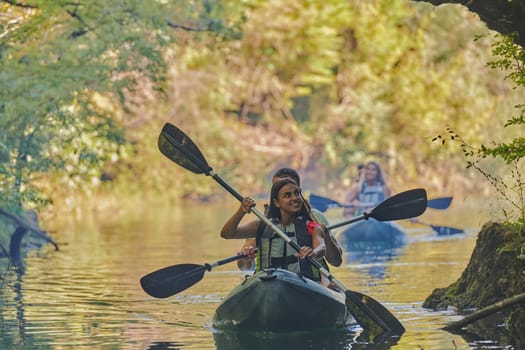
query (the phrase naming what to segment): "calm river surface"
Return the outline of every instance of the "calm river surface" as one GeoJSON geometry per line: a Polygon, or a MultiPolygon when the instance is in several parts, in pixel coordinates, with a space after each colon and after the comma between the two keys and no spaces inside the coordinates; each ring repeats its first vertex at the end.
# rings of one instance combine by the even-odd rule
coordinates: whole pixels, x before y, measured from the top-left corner
{"type": "MultiPolygon", "coordinates": [[[[236,254],[242,241],[220,239],[219,232],[222,224],[237,206],[233,199],[224,203],[209,205],[185,203],[186,207],[156,207],[138,208],[134,211],[99,215],[89,214],[48,220],[45,224],[60,245],[60,250],[55,252],[50,248],[28,257],[26,274],[22,276],[5,276],[12,284],[3,286],[0,314],[0,349],[271,349],[498,349],[506,347],[493,341],[469,340],[439,329],[446,323],[458,319],[452,312],[433,312],[421,308],[421,304],[434,288],[447,286],[459,277],[469,260],[479,229],[489,216],[487,212],[457,201],[446,211],[428,210],[420,219],[434,224],[464,228],[468,233],[440,239],[426,226],[400,222],[407,230],[410,243],[389,256],[371,260],[346,253],[346,264],[331,270],[348,288],[369,295],[382,303],[395,314],[406,327],[406,333],[399,339],[386,346],[360,344],[352,330],[344,334],[314,335],[298,339],[275,339],[235,338],[213,333],[210,324],[213,313],[221,300],[245,275],[232,263],[216,268],[191,288],[167,299],[155,299],[147,295],[139,285],[139,278],[150,272],[172,264],[213,262],[236,254]]],[[[341,212],[336,209],[328,214],[332,222],[340,221],[341,212]]]]}

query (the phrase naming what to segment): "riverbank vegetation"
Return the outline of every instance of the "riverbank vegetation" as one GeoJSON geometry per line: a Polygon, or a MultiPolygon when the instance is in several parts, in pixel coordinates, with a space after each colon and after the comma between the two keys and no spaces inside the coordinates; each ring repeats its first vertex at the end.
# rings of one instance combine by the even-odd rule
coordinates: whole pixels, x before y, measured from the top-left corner
{"type": "Polygon", "coordinates": [[[185,4],[145,6],[133,1],[126,7],[95,1],[88,5],[13,3],[2,3],[2,85],[1,132],[3,202],[42,207],[54,202],[56,210],[74,207],[89,198],[102,205],[101,197],[113,202],[135,196],[140,199],[161,196],[209,199],[221,191],[210,182],[177,169],[163,159],[156,148],[156,139],[164,121],[176,123],[197,141],[216,170],[245,193],[265,192],[270,171],[285,164],[296,168],[306,177],[305,185],[332,196],[348,186],[357,163],[372,157],[381,160],[396,191],[422,185],[433,194],[478,192],[487,189],[478,176],[465,170],[463,160],[456,150],[436,146],[429,140],[447,124],[471,144],[518,134],[502,126],[524,94],[505,80],[503,72],[487,67],[496,38],[475,15],[458,6],[434,6],[397,1],[346,2],[334,1],[312,1],[189,2],[185,4]]]}

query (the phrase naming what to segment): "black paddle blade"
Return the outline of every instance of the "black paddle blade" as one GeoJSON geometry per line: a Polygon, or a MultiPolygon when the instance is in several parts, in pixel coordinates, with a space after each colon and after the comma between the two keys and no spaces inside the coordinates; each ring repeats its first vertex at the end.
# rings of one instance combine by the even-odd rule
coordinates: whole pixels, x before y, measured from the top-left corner
{"type": "Polygon", "coordinates": [[[428,200],[428,208],[443,210],[448,208],[450,206],[452,199],[452,197],[443,197],[441,198],[436,198],[428,200]]]}
{"type": "Polygon", "coordinates": [[[452,227],[444,226],[440,226],[430,225],[433,230],[440,236],[445,236],[457,234],[464,233],[464,230],[462,229],[452,227]]]}
{"type": "Polygon", "coordinates": [[[384,306],[376,300],[361,293],[350,290],[345,291],[346,297],[346,305],[360,326],[367,331],[370,335],[375,336],[384,332],[390,332],[391,334],[400,335],[404,333],[405,329],[399,320],[384,306]]]}
{"type": "Polygon", "coordinates": [[[354,291],[348,290],[345,293],[346,296],[345,305],[356,321],[368,334],[372,338],[382,333],[390,331],[387,325],[377,315],[373,314],[372,310],[365,304],[361,300],[358,295],[356,295],[354,291]]]}
{"type": "Polygon", "coordinates": [[[144,276],[140,279],[140,283],[144,291],[151,296],[158,298],[165,298],[176,294],[192,286],[201,280],[206,270],[206,267],[202,265],[192,264],[180,264],[167,267],[150,273],[144,276]]]}
{"type": "Polygon", "coordinates": [[[328,208],[333,207],[339,207],[343,206],[339,203],[329,198],[324,197],[313,194],[310,194],[309,201],[312,207],[322,212],[325,212],[328,208]]]}
{"type": "Polygon", "coordinates": [[[424,213],[427,207],[427,195],[425,189],[419,188],[421,189],[414,189],[399,193],[389,198],[382,202],[375,208],[372,211],[368,216],[380,221],[391,221],[411,218],[416,217],[424,213]]]}
{"type": "Polygon", "coordinates": [[[206,160],[199,149],[187,135],[178,128],[172,124],[166,122],[158,138],[158,146],[161,153],[174,162],[196,174],[204,174],[208,175],[213,169],[208,165],[206,160]]]}

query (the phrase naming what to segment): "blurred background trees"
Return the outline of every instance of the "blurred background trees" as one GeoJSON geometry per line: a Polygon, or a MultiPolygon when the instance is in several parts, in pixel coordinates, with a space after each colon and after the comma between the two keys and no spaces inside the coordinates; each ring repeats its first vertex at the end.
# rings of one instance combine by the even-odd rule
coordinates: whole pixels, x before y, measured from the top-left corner
{"type": "Polygon", "coordinates": [[[342,1],[338,0],[305,0],[193,1],[151,2],[130,1],[111,3],[96,0],[83,4],[60,1],[0,1],[0,169],[1,201],[7,205],[41,207],[53,201],[71,207],[77,198],[110,198],[117,201],[134,196],[141,199],[163,196],[208,198],[221,191],[211,182],[178,169],[161,156],[156,147],[156,137],[166,120],[180,126],[198,143],[214,168],[241,190],[265,194],[271,172],[282,165],[296,167],[305,179],[305,187],[336,196],[344,191],[355,174],[355,164],[372,157],[382,162],[396,192],[418,185],[427,188],[431,194],[478,193],[486,187],[479,175],[466,170],[460,147],[443,148],[430,140],[448,126],[473,145],[520,136],[520,129],[503,128],[516,112],[514,106],[523,101],[524,92],[505,79],[506,73],[488,66],[494,44],[502,39],[463,6],[437,6],[403,0],[342,1]]]}

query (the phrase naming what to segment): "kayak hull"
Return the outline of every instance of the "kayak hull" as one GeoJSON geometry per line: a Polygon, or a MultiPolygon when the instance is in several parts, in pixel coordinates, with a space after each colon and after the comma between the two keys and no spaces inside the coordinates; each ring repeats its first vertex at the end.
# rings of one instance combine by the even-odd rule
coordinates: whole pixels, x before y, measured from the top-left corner
{"type": "Polygon", "coordinates": [[[346,249],[351,251],[374,250],[389,249],[403,247],[406,243],[406,235],[400,226],[392,222],[382,222],[370,218],[370,219],[358,222],[353,224],[346,229],[340,232],[337,236],[338,240],[343,244],[346,249]]]}
{"type": "Polygon", "coordinates": [[[242,331],[269,332],[283,332],[310,331],[324,329],[341,329],[354,322],[346,307],[344,293],[334,291],[295,273],[280,269],[267,269],[246,278],[244,282],[230,292],[216,310],[213,319],[213,327],[216,329],[242,331]]]}

